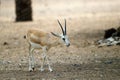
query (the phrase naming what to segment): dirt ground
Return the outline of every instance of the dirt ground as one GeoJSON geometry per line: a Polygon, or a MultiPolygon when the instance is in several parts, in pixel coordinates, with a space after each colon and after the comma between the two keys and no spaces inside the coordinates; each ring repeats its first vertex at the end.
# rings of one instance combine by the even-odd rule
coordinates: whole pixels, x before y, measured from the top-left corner
{"type": "Polygon", "coordinates": [[[14,0],[1,0],[0,9],[0,80],[120,80],[120,46],[115,46],[103,47],[99,48],[95,43],[97,40],[102,39],[104,34],[104,30],[108,29],[113,27],[116,28],[120,25],[120,1],[118,0],[90,0],[92,1],[86,0],[35,0],[31,1],[33,2],[32,7],[33,5],[33,17],[34,21],[30,22],[17,22],[19,23],[14,22],[15,16],[14,9],[15,11],[14,4],[14,0]],[[66,18],[67,22],[67,30],[70,42],[71,42],[71,46],[67,48],[63,45],[59,45],[50,49],[48,53],[53,70],[53,72],[49,72],[47,66],[45,66],[45,71],[40,73],[39,69],[41,64],[41,55],[42,51],[35,51],[34,54],[36,63],[35,64],[35,71],[33,72],[29,72],[28,69],[28,45],[26,39],[24,39],[24,36],[29,28],[38,28],[48,32],[52,32],[51,31],[60,33],[61,31],[57,22],[57,18],[58,19],[63,23],[64,23],[64,18],[66,18]],[[8,4],[9,1],[9,6],[8,4]]]}

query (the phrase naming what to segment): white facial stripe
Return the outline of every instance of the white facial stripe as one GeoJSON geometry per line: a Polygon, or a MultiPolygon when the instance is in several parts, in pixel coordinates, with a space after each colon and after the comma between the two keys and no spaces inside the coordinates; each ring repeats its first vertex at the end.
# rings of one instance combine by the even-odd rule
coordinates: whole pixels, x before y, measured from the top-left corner
{"type": "Polygon", "coordinates": [[[66,45],[70,45],[70,40],[69,42],[68,36],[64,35],[61,35],[61,38],[66,45]]]}

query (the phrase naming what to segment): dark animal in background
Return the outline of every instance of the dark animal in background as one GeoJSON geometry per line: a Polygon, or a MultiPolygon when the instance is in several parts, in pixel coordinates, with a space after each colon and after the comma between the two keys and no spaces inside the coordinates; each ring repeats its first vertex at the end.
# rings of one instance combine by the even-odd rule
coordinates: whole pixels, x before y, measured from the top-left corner
{"type": "Polygon", "coordinates": [[[113,33],[112,37],[120,37],[120,27],[118,27],[115,33],[113,33]]]}
{"type": "Polygon", "coordinates": [[[112,29],[105,30],[104,40],[105,39],[106,39],[112,36],[113,34],[117,32],[118,31],[114,28],[110,28],[112,29]]]}
{"type": "Polygon", "coordinates": [[[116,45],[120,45],[120,27],[116,28],[118,29],[113,28],[106,30],[105,29],[104,39],[98,41],[99,47],[104,46],[109,46],[116,45]]]}

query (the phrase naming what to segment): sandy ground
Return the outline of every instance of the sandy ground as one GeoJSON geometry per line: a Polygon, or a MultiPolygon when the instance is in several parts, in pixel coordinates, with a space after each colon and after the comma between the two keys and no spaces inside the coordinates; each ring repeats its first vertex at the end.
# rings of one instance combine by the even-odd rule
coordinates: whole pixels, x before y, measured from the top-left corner
{"type": "Polygon", "coordinates": [[[109,0],[75,0],[77,1],[71,0],[33,0],[33,14],[34,21],[32,22],[20,22],[18,23],[14,22],[15,17],[14,10],[14,4],[13,0],[1,0],[0,9],[0,80],[119,80],[120,78],[120,46],[114,46],[104,47],[98,48],[95,44],[96,41],[103,38],[104,32],[104,30],[108,29],[113,27],[116,28],[120,25],[120,1],[118,0],[114,1],[114,0],[107,1],[109,0]],[[57,19],[60,19],[61,23],[64,23],[64,18],[66,18],[67,22],[67,30],[68,34],[71,44],[72,45],[68,48],[63,45],[55,46],[57,47],[52,47],[48,53],[53,70],[53,72],[49,72],[47,66],[45,66],[46,70],[44,72],[40,72],[39,70],[41,63],[41,55],[42,51],[39,52],[37,51],[34,52],[35,59],[36,61],[35,66],[35,71],[33,72],[29,72],[28,69],[28,45],[25,39],[24,40],[24,36],[29,28],[37,28],[42,29],[45,31],[52,32],[50,31],[57,32],[61,32],[60,28],[58,26],[57,19]],[[9,1],[9,6],[8,4],[9,1]]]}

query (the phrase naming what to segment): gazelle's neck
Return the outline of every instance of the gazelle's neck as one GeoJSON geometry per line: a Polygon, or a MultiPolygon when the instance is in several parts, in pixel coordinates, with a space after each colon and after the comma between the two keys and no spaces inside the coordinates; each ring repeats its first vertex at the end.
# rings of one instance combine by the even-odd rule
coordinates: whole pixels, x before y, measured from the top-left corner
{"type": "Polygon", "coordinates": [[[50,35],[50,37],[48,41],[51,41],[47,43],[50,43],[48,45],[48,49],[52,48],[50,47],[55,47],[61,44],[59,38],[57,38],[52,35],[50,35]]]}

